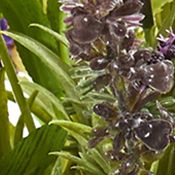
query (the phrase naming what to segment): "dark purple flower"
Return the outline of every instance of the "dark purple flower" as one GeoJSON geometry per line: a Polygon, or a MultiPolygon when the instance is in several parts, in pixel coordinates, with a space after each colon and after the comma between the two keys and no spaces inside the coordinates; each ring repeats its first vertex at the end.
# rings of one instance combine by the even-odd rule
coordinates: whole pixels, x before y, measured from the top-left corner
{"type": "Polygon", "coordinates": [[[71,29],[71,33],[72,39],[76,42],[80,44],[89,44],[97,39],[97,38],[101,32],[102,28],[102,26],[101,22],[94,18],[92,15],[88,14],[79,14],[73,18],[73,29],[71,29]]]}
{"type": "Polygon", "coordinates": [[[124,49],[129,50],[134,42],[134,37],[130,31],[129,32],[130,27],[134,27],[140,25],[139,22],[143,19],[143,15],[139,14],[142,4],[139,0],[132,0],[124,2],[119,0],[119,1],[112,0],[98,1],[86,0],[81,2],[74,0],[70,1],[66,1],[62,0],[61,3],[63,3],[61,9],[69,13],[70,16],[64,20],[68,22],[70,28],[66,33],[68,39],[70,44],[70,50],[74,57],[78,57],[82,54],[89,54],[95,51],[102,52],[107,55],[107,51],[105,49],[107,42],[114,50],[115,53],[117,45],[121,45],[121,48],[124,49]],[[124,41],[122,42],[120,38],[124,38],[124,41]],[[127,44],[125,43],[129,43],[129,47],[127,44]],[[87,46],[89,50],[87,51],[87,46]]]}
{"type": "Polygon", "coordinates": [[[105,119],[105,120],[110,121],[113,119],[115,119],[117,116],[117,112],[115,107],[109,103],[107,102],[103,102],[98,104],[97,104],[93,107],[93,111],[98,115],[105,119]]]}
{"type": "Polygon", "coordinates": [[[136,134],[139,139],[149,148],[152,150],[159,151],[163,150],[168,144],[169,142],[169,137],[172,131],[172,124],[165,120],[158,120],[154,119],[146,122],[142,122],[140,126],[137,128],[136,129],[136,134]]]}
{"type": "Polygon", "coordinates": [[[133,54],[135,55],[133,55],[136,62],[143,62],[141,63],[145,62],[149,62],[147,63],[151,62],[152,58],[152,56],[151,51],[150,51],[147,49],[140,49],[133,54]]]}
{"type": "Polygon", "coordinates": [[[174,80],[174,67],[172,62],[168,60],[163,60],[165,61],[160,61],[154,64],[148,65],[141,69],[141,72],[143,72],[142,82],[146,85],[147,85],[152,88],[156,91],[160,92],[161,93],[166,93],[170,91],[172,89],[174,80]]]}
{"type": "Polygon", "coordinates": [[[118,7],[114,9],[111,13],[111,16],[114,17],[119,17],[133,15],[135,13],[137,13],[141,10],[143,3],[138,0],[129,0],[127,1],[122,5],[118,8],[118,7]]]}
{"type": "Polygon", "coordinates": [[[109,61],[109,60],[102,56],[100,56],[93,58],[90,62],[90,66],[92,70],[102,70],[103,69],[108,65],[109,61]]]}

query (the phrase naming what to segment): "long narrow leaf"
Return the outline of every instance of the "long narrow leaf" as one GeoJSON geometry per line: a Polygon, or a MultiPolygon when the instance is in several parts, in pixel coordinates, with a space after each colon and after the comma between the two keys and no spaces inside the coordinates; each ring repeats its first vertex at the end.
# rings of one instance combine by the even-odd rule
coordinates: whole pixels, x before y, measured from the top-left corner
{"type": "MultiPolygon", "coordinates": [[[[59,10],[60,4],[57,0],[47,0],[47,16],[50,21],[51,28],[58,33],[64,36],[64,32],[66,29],[66,23],[65,25],[64,20],[65,14],[61,11],[59,10]]],[[[62,59],[65,62],[69,64],[70,62],[69,55],[69,51],[67,47],[61,43],[59,42],[57,42],[58,47],[59,51],[59,55],[62,59]]]]}
{"type": "Polygon", "coordinates": [[[24,95],[20,86],[18,83],[19,82],[17,77],[16,74],[13,64],[8,52],[7,48],[3,39],[2,35],[0,33],[0,50],[1,50],[0,54],[0,58],[1,58],[3,63],[8,77],[12,88],[13,90],[14,95],[17,103],[18,103],[22,116],[24,119],[24,121],[29,131],[33,131],[31,130],[35,129],[34,123],[32,119],[31,113],[28,105],[25,100],[24,95]]]}
{"type": "Polygon", "coordinates": [[[49,112],[52,117],[53,115],[53,119],[59,118],[60,119],[65,119],[69,120],[69,117],[65,111],[61,103],[57,97],[49,91],[43,87],[35,83],[34,83],[27,81],[21,81],[20,83],[23,88],[24,92],[25,92],[30,95],[34,90],[38,90],[39,93],[35,100],[34,104],[32,106],[38,105],[44,108],[49,112]],[[56,110],[56,114],[55,115],[54,110],[55,109],[56,110]],[[53,105],[54,107],[54,109],[53,110],[53,105]]]}
{"type": "Polygon", "coordinates": [[[0,157],[7,153],[10,149],[10,134],[9,129],[10,129],[8,116],[7,105],[7,95],[5,90],[4,79],[4,69],[1,69],[0,72],[0,157]]]}
{"type": "Polygon", "coordinates": [[[63,157],[72,161],[83,167],[85,168],[83,169],[89,170],[87,171],[94,175],[104,175],[104,174],[100,169],[96,168],[97,167],[90,162],[87,162],[87,160],[83,159],[80,158],[65,152],[52,152],[51,155],[55,155],[63,157]]]}
{"type": "Polygon", "coordinates": [[[159,30],[158,34],[165,34],[166,33],[166,29],[169,29],[172,25],[175,19],[175,12],[174,14],[175,8],[175,1],[173,1],[171,5],[173,6],[169,9],[168,13],[167,11],[166,9],[166,13],[167,13],[169,14],[167,15],[166,15],[162,22],[161,26],[159,30]]]}
{"type": "Polygon", "coordinates": [[[6,156],[2,159],[0,161],[0,173],[3,175],[43,175],[44,170],[56,159],[52,156],[49,156],[48,153],[52,151],[58,151],[63,147],[66,136],[66,132],[64,131],[60,128],[56,126],[47,126],[47,125],[33,132],[26,138],[18,144],[16,146],[12,152],[11,152],[6,156]]]}
{"type": "Polygon", "coordinates": [[[64,37],[58,33],[47,27],[39,24],[30,24],[30,27],[37,27],[48,33],[54,37],[56,38],[54,39],[56,39],[66,46],[67,47],[68,46],[68,42],[65,37],[64,37]]]}
{"type": "Polygon", "coordinates": [[[175,153],[175,148],[173,144],[169,146],[165,152],[163,156],[160,160],[158,164],[157,171],[157,175],[174,175],[174,170],[175,156],[174,151],[175,153]]]}
{"type": "MultiPolygon", "coordinates": [[[[37,55],[39,60],[52,72],[53,79],[57,80],[57,81],[62,87],[65,91],[68,97],[73,98],[76,100],[79,100],[78,92],[76,91],[74,83],[70,77],[65,71],[63,63],[60,61],[56,54],[53,53],[53,52],[43,45],[35,40],[29,37],[22,34],[18,34],[14,33],[1,31],[1,33],[2,33],[9,36],[15,40],[28,49],[36,55],[37,55]],[[58,60],[57,62],[55,61],[58,60]]],[[[75,109],[78,115],[78,117],[81,117],[82,115],[82,109],[79,109],[79,107],[75,106],[75,109]]],[[[81,120],[81,118],[78,119],[81,120]]]]}
{"type": "Polygon", "coordinates": [[[83,135],[85,133],[91,133],[92,129],[92,128],[86,125],[75,122],[68,121],[62,120],[54,120],[49,123],[52,124],[59,125],[59,126],[67,129],[71,131],[73,131],[81,135],[83,135]]]}

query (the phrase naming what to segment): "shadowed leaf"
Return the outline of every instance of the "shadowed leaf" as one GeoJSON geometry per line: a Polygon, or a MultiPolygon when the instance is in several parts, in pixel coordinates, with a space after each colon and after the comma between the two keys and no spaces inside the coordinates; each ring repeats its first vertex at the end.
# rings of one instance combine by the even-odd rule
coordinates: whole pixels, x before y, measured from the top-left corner
{"type": "Polygon", "coordinates": [[[27,138],[23,139],[20,143],[15,146],[14,150],[10,152],[10,153],[0,160],[0,169],[1,174],[6,175],[38,175],[43,175],[44,170],[56,159],[52,156],[49,156],[48,153],[52,151],[58,151],[63,147],[66,136],[66,132],[60,128],[56,126],[50,126],[46,125],[37,130],[32,132],[27,138]]]}

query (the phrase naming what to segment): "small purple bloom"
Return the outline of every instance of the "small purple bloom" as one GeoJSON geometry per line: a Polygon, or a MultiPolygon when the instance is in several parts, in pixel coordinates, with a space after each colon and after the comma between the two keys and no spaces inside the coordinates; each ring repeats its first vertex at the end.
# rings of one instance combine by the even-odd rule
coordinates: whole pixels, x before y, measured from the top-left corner
{"type": "Polygon", "coordinates": [[[166,57],[164,58],[171,60],[174,56],[175,58],[175,35],[172,30],[168,31],[170,30],[166,31],[168,32],[169,36],[166,38],[161,35],[160,35],[158,39],[159,43],[158,50],[166,57]]]}
{"type": "Polygon", "coordinates": [[[3,19],[0,19],[0,29],[3,30],[8,30],[8,24],[6,19],[5,18],[1,18],[3,19]]]}
{"type": "MultiPolygon", "coordinates": [[[[14,40],[11,38],[5,35],[3,35],[3,37],[6,43],[6,45],[9,49],[13,47],[14,45],[14,40]]],[[[5,18],[1,18],[3,19],[0,19],[0,30],[1,30],[5,31],[9,29],[9,27],[6,19],[5,18]]]]}

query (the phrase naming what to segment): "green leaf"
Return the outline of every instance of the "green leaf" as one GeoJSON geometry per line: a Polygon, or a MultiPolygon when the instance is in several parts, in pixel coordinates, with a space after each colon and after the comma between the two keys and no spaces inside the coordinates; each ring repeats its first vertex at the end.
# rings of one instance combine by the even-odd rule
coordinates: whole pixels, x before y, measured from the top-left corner
{"type": "MultiPolygon", "coordinates": [[[[66,24],[65,26],[64,20],[65,14],[61,11],[59,9],[60,3],[59,5],[57,0],[47,0],[47,14],[49,21],[50,19],[51,28],[56,32],[62,35],[63,37],[64,35],[64,33],[66,29],[66,24]]],[[[58,43],[59,51],[59,55],[65,62],[69,64],[70,63],[69,52],[68,48],[63,45],[62,43],[58,42],[56,43],[58,43]]]]}
{"type": "Polygon", "coordinates": [[[157,171],[157,175],[174,175],[174,171],[175,157],[175,153],[174,155],[175,149],[175,147],[172,143],[167,149],[164,154],[164,155],[160,160],[158,164],[157,171]]]}
{"type": "Polygon", "coordinates": [[[30,110],[28,104],[27,104],[25,99],[21,88],[19,84],[17,83],[19,83],[14,67],[11,59],[9,55],[9,53],[5,44],[5,42],[1,34],[0,35],[0,50],[1,50],[0,54],[0,58],[1,58],[5,68],[5,70],[9,79],[11,85],[16,101],[18,104],[23,118],[28,130],[31,131],[34,129],[35,129],[34,122],[33,122],[30,110]]]}
{"type": "Polygon", "coordinates": [[[62,173],[60,169],[61,167],[61,165],[59,164],[63,163],[58,160],[61,158],[57,158],[57,159],[53,168],[52,169],[51,175],[61,175],[61,173],[62,173]]]}
{"type": "Polygon", "coordinates": [[[91,129],[91,128],[85,125],[74,122],[61,120],[54,120],[50,122],[50,124],[54,124],[58,125],[66,130],[71,136],[75,138],[82,147],[84,149],[88,147],[88,140],[86,139],[87,135],[84,133],[90,133],[91,129]]]}
{"type": "Polygon", "coordinates": [[[11,149],[10,144],[10,132],[9,127],[10,127],[9,123],[7,107],[7,95],[5,90],[4,79],[4,69],[1,68],[0,71],[0,157],[7,153],[11,149]]]}
{"type": "Polygon", "coordinates": [[[160,12],[161,11],[163,6],[167,3],[169,3],[173,1],[174,0],[152,0],[151,3],[152,1],[152,5],[154,14],[160,12]]]}
{"type": "MultiPolygon", "coordinates": [[[[47,123],[52,120],[53,116],[49,113],[48,112],[47,108],[43,108],[42,105],[38,104],[40,103],[35,103],[35,105],[30,106],[31,110],[31,112],[35,114],[42,122],[47,123]]],[[[15,102],[15,100],[12,92],[8,91],[7,90],[8,99],[12,101],[13,102],[15,102]]]]}
{"type": "MultiPolygon", "coordinates": [[[[52,76],[51,74],[52,79],[47,79],[48,83],[50,82],[52,84],[53,81],[60,85],[65,91],[68,97],[72,98],[76,100],[79,100],[79,96],[77,90],[76,92],[75,86],[73,81],[70,77],[66,72],[65,70],[65,66],[63,64],[59,59],[55,53],[54,53],[43,45],[35,40],[27,36],[21,34],[17,34],[9,32],[1,31],[1,33],[5,33],[4,34],[9,36],[20,43],[22,45],[38,56],[38,58],[47,68],[46,72],[48,73],[51,72],[52,76]]],[[[78,120],[81,121],[82,111],[82,109],[74,105],[76,111],[78,115],[78,120]]]]}
{"type": "Polygon", "coordinates": [[[79,153],[80,156],[83,162],[84,160],[85,164],[85,168],[86,167],[90,169],[92,169],[92,173],[94,174],[105,175],[105,174],[98,164],[95,163],[97,162],[95,162],[93,157],[89,154],[87,153],[89,152],[82,152],[84,153],[79,153]]]}
{"type": "Polygon", "coordinates": [[[110,174],[109,173],[111,169],[109,162],[109,161],[106,160],[105,157],[102,156],[97,149],[90,149],[89,152],[91,156],[95,161],[103,170],[106,174],[110,174]]]}
{"type": "MultiPolygon", "coordinates": [[[[34,23],[38,23],[48,27],[50,26],[50,23],[48,19],[46,14],[44,14],[43,10],[43,6],[39,0],[14,0],[16,1],[10,0],[0,0],[0,12],[2,12],[5,18],[7,18],[10,28],[11,29],[27,35],[33,38],[42,43],[47,47],[53,51],[58,55],[59,55],[59,49],[58,49],[56,40],[50,35],[47,33],[41,31],[40,29],[36,28],[28,28],[29,24],[34,23]]],[[[54,78],[51,71],[47,69],[47,66],[40,61],[41,60],[35,58],[37,58],[37,56],[29,52],[28,50],[21,46],[17,44],[19,53],[25,66],[25,67],[30,75],[32,77],[34,81],[45,87],[51,91],[58,96],[62,96],[64,94],[61,90],[60,86],[54,78]],[[52,80],[51,82],[51,78],[52,76],[52,80]]]]}
{"type": "Polygon", "coordinates": [[[67,47],[68,47],[68,42],[66,38],[58,33],[47,27],[39,24],[30,24],[30,27],[37,27],[48,33],[53,36],[53,37],[59,41],[67,47]]]}
{"type": "Polygon", "coordinates": [[[92,128],[86,125],[75,122],[62,120],[54,120],[49,123],[52,124],[59,125],[59,126],[71,131],[75,132],[81,135],[83,135],[85,133],[91,133],[92,129],[92,128]]]}
{"type": "Polygon", "coordinates": [[[82,167],[83,167],[83,169],[88,171],[90,173],[94,175],[105,175],[98,167],[91,162],[89,162],[81,153],[82,157],[80,159],[79,157],[69,154],[71,153],[63,152],[52,152],[51,155],[55,155],[63,157],[76,163],[82,167]]]}
{"type": "Polygon", "coordinates": [[[35,105],[39,106],[44,109],[47,109],[47,111],[53,119],[59,118],[57,119],[65,119],[69,120],[69,117],[65,111],[64,108],[58,98],[53,94],[49,91],[43,87],[35,83],[34,83],[27,81],[21,81],[20,83],[22,87],[24,92],[25,92],[30,96],[34,90],[38,90],[39,93],[34,102],[32,106],[36,106],[35,105]],[[56,114],[55,112],[56,110],[56,114]]]}
{"type": "MultiPolygon", "coordinates": [[[[15,128],[14,143],[15,144],[19,142],[17,141],[20,141],[23,137],[24,123],[24,121],[22,115],[19,117],[19,119],[15,128]]],[[[27,101],[28,104],[31,109],[31,105],[32,106],[35,99],[38,93],[39,92],[35,90],[30,96],[27,101]]],[[[33,118],[32,119],[33,121],[33,118]]]]}
{"type": "Polygon", "coordinates": [[[61,150],[64,144],[66,136],[66,132],[60,128],[56,126],[53,125],[51,126],[46,125],[42,127],[31,133],[27,138],[23,139],[20,143],[16,145],[13,151],[12,151],[6,156],[0,160],[0,166],[1,174],[6,175],[38,175],[43,175],[44,170],[56,159],[52,156],[49,156],[48,153],[52,151],[57,151],[61,150]]]}
{"type": "Polygon", "coordinates": [[[160,29],[159,30],[158,35],[161,34],[166,34],[166,29],[169,29],[172,25],[175,19],[175,12],[174,14],[175,8],[175,1],[173,1],[171,5],[170,4],[170,8],[169,6],[167,10],[165,7],[164,11],[165,9],[166,15],[167,16],[163,17],[160,29]]]}

